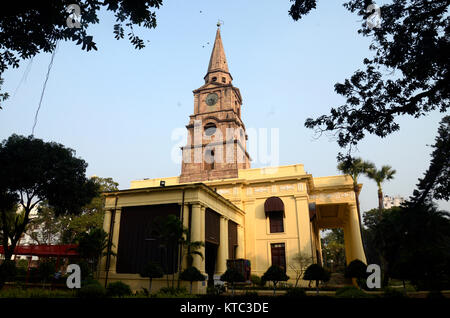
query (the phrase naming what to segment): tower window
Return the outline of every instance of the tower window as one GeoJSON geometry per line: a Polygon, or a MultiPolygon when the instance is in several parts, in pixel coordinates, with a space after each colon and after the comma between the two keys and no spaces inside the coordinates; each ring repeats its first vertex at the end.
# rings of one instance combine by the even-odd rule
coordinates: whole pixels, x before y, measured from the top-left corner
{"type": "Polygon", "coordinates": [[[218,81],[217,80],[217,77],[213,77],[212,80],[214,82],[218,81]]]}
{"type": "Polygon", "coordinates": [[[225,83],[226,83],[226,78],[224,77],[222,77],[222,82],[225,83]]]}
{"type": "Polygon", "coordinates": [[[213,123],[207,123],[204,128],[205,134],[207,136],[211,136],[215,134],[217,128],[215,124],[213,123]]]}

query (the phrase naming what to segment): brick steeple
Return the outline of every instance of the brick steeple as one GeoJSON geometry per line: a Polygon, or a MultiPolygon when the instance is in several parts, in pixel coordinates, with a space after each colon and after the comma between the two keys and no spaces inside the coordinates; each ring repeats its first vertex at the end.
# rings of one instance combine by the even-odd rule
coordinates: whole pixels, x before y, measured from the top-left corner
{"type": "Polygon", "coordinates": [[[211,55],[205,80],[205,84],[193,91],[194,95],[194,111],[187,126],[188,134],[187,146],[182,147],[183,159],[180,178],[180,182],[188,182],[232,178],[237,178],[239,169],[250,169],[250,157],[246,150],[246,143],[247,135],[241,117],[242,98],[239,89],[233,86],[222,42],[219,25],[218,26],[214,45],[211,55]]]}
{"type": "Polygon", "coordinates": [[[204,78],[206,83],[211,82],[222,81],[222,78],[225,77],[227,83],[231,82],[232,78],[231,74],[229,72],[228,66],[224,49],[222,42],[220,31],[220,27],[218,27],[217,30],[213,49],[211,55],[208,67],[207,73],[204,78]]]}

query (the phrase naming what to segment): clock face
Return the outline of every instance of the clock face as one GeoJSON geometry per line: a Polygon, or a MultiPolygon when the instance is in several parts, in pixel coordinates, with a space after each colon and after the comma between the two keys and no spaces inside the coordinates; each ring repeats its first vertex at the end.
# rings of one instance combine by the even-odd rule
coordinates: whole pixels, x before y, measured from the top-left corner
{"type": "Polygon", "coordinates": [[[212,93],[207,95],[206,100],[207,105],[212,106],[216,104],[218,100],[219,97],[218,96],[216,93],[212,93]]]}

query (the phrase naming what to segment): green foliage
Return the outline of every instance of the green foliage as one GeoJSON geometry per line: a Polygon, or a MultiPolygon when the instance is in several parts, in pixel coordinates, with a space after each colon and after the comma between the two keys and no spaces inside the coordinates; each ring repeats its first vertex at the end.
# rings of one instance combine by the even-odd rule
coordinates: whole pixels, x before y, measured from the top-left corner
{"type": "Polygon", "coordinates": [[[426,200],[431,201],[432,199],[437,200],[444,200],[448,201],[450,198],[450,116],[445,116],[440,123],[438,130],[438,134],[435,139],[435,143],[431,146],[434,149],[431,155],[432,158],[428,169],[425,173],[423,178],[419,179],[419,182],[411,200],[415,204],[423,204],[426,200]]]}
{"type": "Polygon", "coordinates": [[[184,281],[188,281],[192,283],[192,282],[197,281],[203,281],[207,278],[205,276],[201,274],[201,273],[196,267],[192,266],[193,267],[189,267],[186,269],[181,273],[180,274],[179,278],[184,281]]]}
{"type": "Polygon", "coordinates": [[[119,281],[108,284],[107,291],[107,295],[111,297],[122,297],[131,295],[132,293],[130,286],[120,281],[119,281]]]}
{"type": "Polygon", "coordinates": [[[77,296],[81,298],[103,298],[107,296],[107,290],[97,281],[90,281],[90,282],[81,287],[77,292],[77,296]]]}
{"type": "Polygon", "coordinates": [[[142,272],[140,274],[141,277],[158,278],[160,278],[164,276],[163,270],[160,265],[153,262],[149,262],[144,268],[142,272]]]}
{"type": "Polygon", "coordinates": [[[368,294],[358,288],[351,286],[346,287],[340,288],[336,290],[335,297],[340,298],[371,298],[371,295],[368,294]]]}
{"type": "Polygon", "coordinates": [[[294,298],[301,298],[306,297],[306,293],[304,288],[294,287],[296,288],[291,288],[287,289],[285,296],[287,297],[294,298]]]}
{"type": "MultiPolygon", "coordinates": [[[[103,229],[99,228],[95,228],[86,233],[81,233],[77,236],[76,240],[78,244],[77,251],[79,254],[79,256],[90,264],[90,269],[91,273],[95,273],[100,257],[105,254],[102,252],[107,249],[108,243],[108,234],[103,229]]],[[[111,255],[115,255],[113,252],[111,255]]]]}
{"type": "Polygon", "coordinates": [[[220,278],[221,281],[227,282],[233,284],[237,282],[244,282],[245,280],[244,276],[238,271],[235,268],[231,267],[226,270],[226,271],[220,278]]]}
{"type": "MultiPolygon", "coordinates": [[[[0,46],[1,50],[0,57],[0,75],[9,67],[17,68],[21,59],[28,59],[41,52],[54,52],[58,40],[72,41],[77,45],[81,45],[81,49],[86,51],[97,50],[96,44],[93,40],[93,36],[87,33],[90,27],[100,22],[99,13],[106,11],[114,13],[115,25],[111,28],[116,40],[123,39],[125,34],[132,45],[137,49],[145,48],[145,43],[139,36],[135,35],[133,27],[139,26],[148,29],[156,28],[157,23],[155,9],[159,9],[162,4],[162,0],[135,1],[111,0],[104,2],[83,0],[75,2],[80,8],[80,27],[69,28],[66,21],[70,14],[66,12],[69,2],[61,1],[47,1],[33,2],[26,5],[20,2],[15,2],[3,9],[0,18],[0,46]],[[23,41],[24,37],[28,41],[23,41]]],[[[7,98],[7,93],[0,94],[0,101],[7,98]]],[[[0,86],[4,82],[0,77],[0,86]]]]}
{"type": "Polygon", "coordinates": [[[52,276],[55,272],[55,263],[52,261],[50,261],[46,260],[48,261],[43,261],[39,263],[38,267],[38,271],[40,279],[44,282],[51,280],[52,276]]]}
{"type": "MultiPolygon", "coordinates": [[[[366,8],[371,2],[364,0],[347,0],[344,5],[349,11],[357,13],[362,19],[362,26],[357,32],[372,39],[370,47],[374,52],[370,57],[364,59],[365,69],[356,71],[349,79],[335,85],[335,91],[346,99],[345,104],[331,109],[330,114],[321,116],[316,119],[308,118],[305,123],[306,127],[318,130],[319,132],[332,131],[337,137],[338,146],[351,148],[364,138],[366,133],[384,137],[400,129],[400,125],[396,121],[396,117],[407,115],[417,118],[437,109],[444,113],[449,108],[449,62],[444,58],[448,49],[447,33],[448,27],[448,0],[425,1],[421,0],[405,1],[391,1],[380,6],[382,17],[381,28],[370,28],[365,24],[372,12],[367,12],[366,8]]],[[[296,0],[289,12],[296,21],[316,7],[316,0],[296,0]]]]}
{"type": "Polygon", "coordinates": [[[28,224],[31,210],[37,206],[40,202],[45,201],[52,207],[56,216],[67,214],[79,214],[83,206],[91,201],[98,193],[98,186],[92,181],[87,179],[85,175],[87,165],[85,161],[76,157],[73,150],[53,142],[45,142],[32,136],[26,137],[14,134],[0,144],[0,191],[0,214],[3,224],[7,219],[7,206],[19,205],[24,211],[15,220],[14,225],[2,225],[2,237],[9,237],[10,244],[3,242],[5,250],[5,258],[10,259],[17,242],[25,231],[28,224]],[[4,198],[7,204],[3,203],[4,198]]]}
{"type": "Polygon", "coordinates": [[[289,278],[281,267],[275,265],[271,265],[268,269],[263,275],[260,279],[265,282],[270,281],[273,283],[273,290],[275,296],[275,294],[277,284],[281,281],[287,281],[289,278]]]}
{"type": "Polygon", "coordinates": [[[159,291],[155,296],[155,297],[160,298],[184,298],[193,297],[187,292],[186,288],[162,287],[159,291]]]}
{"type": "Polygon", "coordinates": [[[318,264],[311,264],[306,270],[303,279],[306,280],[322,281],[325,282],[329,280],[330,276],[324,268],[318,264]]]}
{"type": "Polygon", "coordinates": [[[0,288],[2,287],[1,283],[3,282],[12,281],[14,280],[17,273],[16,265],[14,261],[8,260],[4,260],[0,265],[0,288]]]}
{"type": "Polygon", "coordinates": [[[253,286],[262,286],[262,281],[261,277],[260,277],[257,275],[252,274],[250,278],[251,281],[253,286]]]}
{"type": "Polygon", "coordinates": [[[366,279],[368,275],[366,269],[367,271],[367,265],[360,260],[358,259],[354,259],[356,260],[351,261],[349,265],[346,267],[345,272],[345,277],[347,278],[366,279]]]}
{"type": "Polygon", "coordinates": [[[398,288],[386,288],[385,290],[384,288],[383,297],[386,298],[407,298],[407,296],[403,290],[399,290],[398,288]]]}
{"type": "Polygon", "coordinates": [[[283,281],[287,281],[289,278],[281,267],[275,265],[271,265],[268,269],[263,275],[261,278],[261,280],[266,282],[269,281],[273,282],[275,286],[278,282],[283,281]]]}
{"type": "Polygon", "coordinates": [[[427,299],[446,299],[444,295],[443,295],[441,291],[437,290],[433,290],[429,292],[427,296],[427,299]]]}
{"type": "Polygon", "coordinates": [[[332,259],[333,263],[336,268],[344,267],[346,262],[345,257],[345,250],[343,230],[341,229],[333,229],[328,231],[325,236],[321,239],[322,249],[322,253],[324,256],[324,261],[329,267],[332,259]]]}
{"type": "Polygon", "coordinates": [[[47,289],[29,288],[25,289],[21,288],[10,288],[6,289],[0,290],[0,298],[72,298],[76,295],[73,291],[63,290],[53,290],[47,289]]]}

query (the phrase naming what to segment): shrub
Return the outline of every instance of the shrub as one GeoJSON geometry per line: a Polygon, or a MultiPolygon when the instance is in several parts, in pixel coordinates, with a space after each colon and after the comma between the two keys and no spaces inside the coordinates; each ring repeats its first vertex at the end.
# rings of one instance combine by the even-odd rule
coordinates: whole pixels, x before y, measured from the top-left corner
{"type": "Polygon", "coordinates": [[[51,261],[43,261],[45,262],[41,262],[38,267],[38,274],[40,278],[40,280],[44,282],[44,283],[50,280],[51,280],[52,276],[55,272],[55,264],[51,261]]]}
{"type": "Polygon", "coordinates": [[[255,286],[262,286],[262,280],[259,276],[255,275],[251,275],[250,279],[254,287],[255,286]]]}
{"type": "Polygon", "coordinates": [[[402,291],[397,289],[391,288],[387,288],[384,290],[383,297],[386,298],[407,298],[407,295],[402,291]]]}
{"type": "Polygon", "coordinates": [[[323,267],[318,264],[311,264],[305,271],[303,278],[303,280],[316,281],[316,290],[318,294],[319,292],[319,281],[327,282],[330,278],[330,273],[326,271],[323,267]]]}
{"type": "Polygon", "coordinates": [[[281,281],[287,281],[289,278],[281,267],[274,265],[272,265],[264,274],[261,279],[265,282],[268,281],[272,281],[274,289],[273,290],[273,295],[275,295],[276,287],[277,283],[281,281]]]}
{"type": "Polygon", "coordinates": [[[363,291],[356,287],[352,286],[348,286],[346,287],[340,288],[336,291],[335,296],[338,298],[370,298],[370,295],[367,294],[363,291]]]}
{"type": "Polygon", "coordinates": [[[152,282],[153,278],[160,278],[164,276],[163,270],[160,265],[152,262],[147,263],[140,274],[141,277],[148,277],[149,279],[149,287],[148,292],[151,293],[152,289],[152,282]]]}
{"type": "Polygon", "coordinates": [[[99,282],[95,281],[90,281],[90,282],[81,287],[78,291],[78,297],[83,298],[102,298],[106,296],[107,292],[106,290],[99,282]]]}
{"type": "Polygon", "coordinates": [[[215,284],[217,285],[207,287],[207,293],[208,295],[212,295],[216,296],[220,295],[225,292],[225,286],[221,284],[215,284]]]}
{"type": "Polygon", "coordinates": [[[157,298],[182,298],[193,297],[187,291],[185,287],[178,288],[166,287],[162,287],[156,295],[157,298]]]}
{"type": "Polygon", "coordinates": [[[368,275],[367,270],[367,265],[360,260],[358,259],[354,259],[356,260],[351,261],[349,265],[346,267],[345,272],[345,277],[348,278],[355,278],[358,283],[358,286],[365,285],[364,283],[368,275]]]}
{"type": "Polygon", "coordinates": [[[201,274],[201,273],[196,267],[192,266],[186,269],[180,274],[179,278],[184,281],[189,281],[190,283],[190,292],[192,295],[192,285],[194,281],[203,281],[207,278],[205,276],[201,274]]]}
{"type": "Polygon", "coordinates": [[[130,286],[120,281],[119,281],[108,284],[107,291],[107,295],[111,297],[122,297],[131,295],[132,293],[130,286]]]}
{"type": "Polygon", "coordinates": [[[9,260],[7,261],[3,261],[3,262],[0,266],[0,283],[10,281],[14,281],[17,271],[16,265],[14,261],[9,260]]]}
{"type": "Polygon", "coordinates": [[[438,290],[434,290],[429,292],[426,298],[429,299],[445,299],[445,296],[441,293],[442,292],[438,290]]]}
{"type": "Polygon", "coordinates": [[[297,298],[306,297],[306,293],[304,288],[295,287],[293,288],[289,288],[286,292],[285,296],[288,297],[297,298]]]}
{"type": "Polygon", "coordinates": [[[220,280],[231,284],[232,288],[232,293],[234,296],[234,286],[236,282],[244,282],[245,280],[244,276],[238,271],[235,268],[231,267],[226,270],[226,271],[220,278],[220,280]]]}

